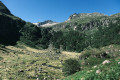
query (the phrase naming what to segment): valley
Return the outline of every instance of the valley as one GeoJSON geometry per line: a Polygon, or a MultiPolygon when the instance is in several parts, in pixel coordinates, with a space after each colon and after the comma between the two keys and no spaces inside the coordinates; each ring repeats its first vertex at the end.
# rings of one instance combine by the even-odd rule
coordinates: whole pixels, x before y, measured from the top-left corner
{"type": "Polygon", "coordinates": [[[82,80],[89,79],[93,79],[94,75],[97,78],[103,79],[105,78],[107,79],[107,75],[105,75],[106,73],[110,76],[114,76],[113,77],[108,77],[108,78],[112,79],[116,76],[116,80],[120,77],[119,76],[117,77],[120,73],[119,74],[119,69],[120,63],[119,65],[120,59],[120,46],[118,45],[110,45],[99,49],[95,48],[90,48],[81,52],[82,53],[69,52],[63,51],[60,53],[56,53],[56,51],[48,49],[44,50],[40,50],[29,47],[20,43],[19,43],[15,46],[1,46],[0,49],[0,77],[4,80],[36,80],[37,78],[41,79],[54,80],[75,80],[79,79],[82,80]],[[64,75],[64,73],[62,70],[64,61],[71,58],[74,59],[78,59],[76,60],[80,61],[81,67],[82,70],[72,75],[67,77],[67,79],[64,75]],[[103,66],[103,62],[106,60],[110,60],[110,63],[105,63],[103,66]],[[100,74],[95,72],[98,70],[102,70],[100,72],[100,74]],[[100,54],[107,54],[107,56],[102,55],[100,54]],[[98,75],[101,77],[97,77],[98,75]],[[106,71],[107,69],[107,73],[106,71]],[[113,74],[114,72],[114,75],[113,74]],[[117,75],[116,74],[117,72],[117,75]]]}
{"type": "Polygon", "coordinates": [[[1,76],[3,80],[29,80],[27,79],[32,80],[36,80],[37,77],[36,76],[43,78],[48,78],[50,80],[64,78],[64,76],[62,70],[62,62],[67,59],[72,58],[77,58],[79,54],[70,52],[66,52],[60,53],[58,54],[53,51],[51,53],[49,49],[44,50],[40,50],[28,47],[24,45],[18,44],[20,45],[12,46],[5,46],[4,48],[0,48],[0,76],[1,76]],[[42,70],[40,73],[39,70],[41,67],[42,69],[42,70]]]}
{"type": "Polygon", "coordinates": [[[104,14],[95,12],[96,13],[75,13],[70,16],[66,21],[58,23],[51,20],[47,20],[43,22],[37,22],[35,23],[27,22],[18,17],[13,15],[7,7],[0,1],[0,80],[120,80],[120,13],[117,13],[109,16],[104,14]]]}

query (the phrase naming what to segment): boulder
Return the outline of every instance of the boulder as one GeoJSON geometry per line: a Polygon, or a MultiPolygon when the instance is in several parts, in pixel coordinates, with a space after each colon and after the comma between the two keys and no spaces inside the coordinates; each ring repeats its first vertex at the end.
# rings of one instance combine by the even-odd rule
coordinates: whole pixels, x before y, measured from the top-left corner
{"type": "Polygon", "coordinates": [[[105,62],[104,60],[102,64],[104,65],[105,64],[112,63],[108,60],[105,60],[105,62]]]}
{"type": "Polygon", "coordinates": [[[97,71],[96,69],[96,74],[100,74],[101,72],[101,70],[99,68],[97,71]]]}

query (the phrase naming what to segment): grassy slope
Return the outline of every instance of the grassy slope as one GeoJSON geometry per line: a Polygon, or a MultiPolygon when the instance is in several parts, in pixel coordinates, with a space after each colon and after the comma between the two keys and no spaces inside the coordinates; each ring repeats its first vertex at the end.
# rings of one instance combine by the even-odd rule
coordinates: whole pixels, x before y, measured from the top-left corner
{"type": "Polygon", "coordinates": [[[120,71],[119,73],[120,68],[120,64],[117,63],[120,62],[120,46],[118,45],[109,45],[111,46],[107,46],[99,49],[92,49],[83,51],[82,54],[89,53],[87,52],[94,54],[92,53],[98,54],[102,52],[109,52],[109,56],[110,54],[111,58],[102,58],[104,59],[89,57],[88,59],[81,61],[82,64],[82,62],[86,63],[90,63],[87,65],[81,64],[83,68],[83,70],[72,75],[71,75],[64,79],[65,80],[119,80],[120,78],[120,71]],[[106,59],[111,61],[111,63],[103,65],[102,63],[105,59],[106,61],[106,59]],[[96,70],[101,70],[101,73],[99,74],[96,73],[96,70]],[[96,66],[95,68],[93,67],[96,66]]]}
{"type": "MultiPolygon", "coordinates": [[[[21,79],[30,80],[36,80],[36,75],[35,70],[37,70],[41,67],[42,67],[44,71],[48,72],[48,75],[52,77],[53,80],[55,76],[56,79],[73,80],[103,80],[101,79],[108,80],[118,80],[120,75],[119,69],[120,71],[120,66],[118,63],[120,60],[119,56],[120,52],[120,45],[112,45],[104,47],[98,49],[94,48],[89,48],[80,53],[70,52],[63,51],[62,54],[53,54],[54,52],[55,51],[51,52],[48,50],[39,50],[31,48],[22,44],[20,44],[16,46],[9,46],[3,47],[5,46],[0,47],[0,76],[1,76],[3,80],[23,80],[21,79]],[[65,78],[63,73],[61,70],[62,67],[61,60],[65,60],[69,58],[78,58],[78,56],[82,56],[94,54],[97,55],[105,52],[109,52],[109,56],[110,54],[111,58],[98,58],[89,56],[88,58],[84,60],[80,60],[80,62],[83,68],[82,71],[76,73],[72,75],[65,78]],[[112,61],[110,62],[112,63],[103,65],[102,62],[106,59],[112,61]],[[96,74],[96,70],[100,70],[99,69],[103,71],[99,74],[96,74]],[[97,66],[96,68],[92,68],[95,66],[97,66]],[[20,72],[20,70],[23,70],[23,72],[20,72]],[[40,65],[43,64],[43,66],[40,65]],[[87,64],[88,63],[90,64],[87,64]]],[[[46,77],[47,75],[43,73],[40,74],[42,74],[46,77]]]]}
{"type": "Polygon", "coordinates": [[[87,24],[91,22],[92,21],[94,21],[102,19],[104,20],[104,18],[109,18],[109,16],[98,16],[94,17],[90,17],[80,18],[71,19],[71,20],[60,23],[53,26],[52,25],[53,30],[57,31],[61,30],[65,31],[63,30],[74,29],[75,25],[76,27],[75,23],[77,23],[77,25],[83,24],[87,24]],[[68,25],[69,25],[71,26],[67,28],[64,27],[68,25]]]}
{"type": "Polygon", "coordinates": [[[73,75],[68,77],[65,79],[63,80],[119,80],[120,76],[119,78],[120,74],[120,71],[119,73],[120,67],[119,69],[120,65],[120,64],[116,63],[119,61],[120,61],[120,59],[115,59],[117,60],[110,60],[112,63],[104,65],[101,64],[96,67],[98,68],[93,68],[85,70],[78,72],[73,75]],[[103,71],[99,74],[96,74],[96,70],[100,70],[99,69],[103,71]]]}

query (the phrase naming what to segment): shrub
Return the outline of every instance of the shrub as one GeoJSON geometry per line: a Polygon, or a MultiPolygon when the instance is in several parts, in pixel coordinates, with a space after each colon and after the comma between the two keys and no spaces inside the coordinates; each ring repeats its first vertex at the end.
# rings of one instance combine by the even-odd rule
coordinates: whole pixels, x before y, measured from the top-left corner
{"type": "Polygon", "coordinates": [[[80,66],[79,62],[75,59],[67,59],[69,60],[65,60],[65,62],[63,64],[63,72],[64,72],[66,76],[73,74],[76,72],[80,71],[80,66]]]}
{"type": "Polygon", "coordinates": [[[1,80],[2,80],[1,76],[0,79],[1,80]]]}
{"type": "Polygon", "coordinates": [[[1,48],[5,48],[5,45],[0,44],[0,46],[1,48]]]}

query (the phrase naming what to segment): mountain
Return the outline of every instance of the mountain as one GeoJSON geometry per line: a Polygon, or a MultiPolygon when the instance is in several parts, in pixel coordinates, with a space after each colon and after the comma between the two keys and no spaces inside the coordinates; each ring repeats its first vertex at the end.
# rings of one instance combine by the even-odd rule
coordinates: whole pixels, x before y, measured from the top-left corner
{"type": "Polygon", "coordinates": [[[4,64],[0,66],[0,72],[2,76],[0,76],[0,80],[2,79],[11,80],[23,80],[23,79],[27,80],[31,79],[32,80],[46,79],[51,80],[55,79],[56,80],[65,78],[64,80],[72,80],[70,79],[77,80],[119,80],[120,78],[120,13],[114,14],[110,16],[105,15],[100,13],[82,13],[78,14],[76,13],[72,15],[71,15],[67,21],[61,23],[57,23],[50,20],[38,23],[34,23],[26,22],[18,17],[14,16],[2,2],[0,2],[0,57],[0,64],[4,64]],[[64,77],[68,75],[69,75],[67,78],[64,77]],[[70,59],[70,58],[74,58],[75,59],[70,59]]]}
{"type": "Polygon", "coordinates": [[[118,35],[119,31],[119,27],[120,13],[109,16],[99,13],[86,13],[74,14],[69,17],[69,20],[66,21],[61,23],[57,23],[50,20],[38,23],[37,26],[31,23],[26,22],[23,20],[11,14],[10,12],[5,5],[1,2],[0,15],[0,38],[1,42],[0,43],[8,45],[10,44],[14,44],[18,41],[20,41],[30,46],[34,47],[38,46],[37,47],[47,48],[50,43],[53,43],[53,46],[56,48],[60,48],[60,45],[63,45],[63,49],[66,50],[71,51],[75,51],[79,52],[83,50],[89,46],[96,47],[104,46],[110,44],[119,43],[117,39],[120,36],[118,35]],[[118,28],[118,33],[113,33],[118,28]],[[114,35],[115,39],[109,39],[114,35]],[[101,41],[98,43],[99,40],[101,40],[102,39],[104,40],[101,43],[101,41]],[[98,39],[98,37],[100,38],[102,35],[102,38],[100,39],[98,39]],[[108,37],[109,38],[105,39],[104,38],[108,37]],[[109,30],[110,28],[111,30],[111,31],[109,30]],[[112,34],[114,34],[113,35],[109,35],[112,34]],[[104,44],[102,43],[103,42],[104,42],[104,44]],[[116,27],[113,27],[114,26],[116,27]]]}
{"type": "Polygon", "coordinates": [[[64,30],[72,30],[70,29],[74,30],[81,31],[81,30],[87,32],[94,30],[97,30],[98,27],[103,26],[109,26],[110,23],[116,23],[117,21],[117,19],[115,18],[119,17],[119,13],[117,14],[116,14],[109,16],[99,13],[82,13],[78,14],[74,13],[76,14],[71,15],[68,19],[67,21],[54,25],[52,27],[55,31],[64,30]]]}
{"type": "Polygon", "coordinates": [[[3,13],[7,14],[12,15],[11,13],[5,5],[0,1],[0,12],[3,13]]]}
{"type": "Polygon", "coordinates": [[[24,21],[21,19],[15,16],[13,16],[6,6],[0,1],[0,43],[7,44],[5,45],[11,44],[15,44],[17,40],[18,42],[20,34],[19,30],[25,25],[25,21],[24,21]]]}
{"type": "Polygon", "coordinates": [[[43,22],[33,23],[33,24],[39,27],[48,27],[58,24],[57,22],[53,22],[52,20],[47,20],[43,22]]]}
{"type": "Polygon", "coordinates": [[[41,29],[31,23],[27,22],[26,22],[18,17],[15,16],[11,14],[11,13],[5,5],[1,2],[0,3],[0,44],[9,45],[14,45],[19,41],[23,43],[32,47],[35,47],[39,45],[39,47],[43,48],[47,48],[48,44],[49,44],[48,40],[50,35],[49,34],[47,30],[43,29],[41,29]],[[45,45],[42,45],[43,44],[45,45]]]}
{"type": "Polygon", "coordinates": [[[72,19],[62,23],[60,23],[56,25],[52,26],[52,30],[56,31],[55,32],[52,38],[53,45],[58,48],[60,48],[60,45],[62,45],[64,50],[71,51],[75,51],[80,52],[84,50],[86,48],[90,46],[93,47],[97,48],[102,46],[102,47],[107,45],[114,44],[119,44],[119,42],[118,42],[120,35],[119,37],[119,32],[120,28],[119,30],[120,23],[119,25],[120,18],[119,13],[109,16],[104,15],[99,13],[93,13],[89,14],[91,13],[85,14],[81,13],[82,17],[78,16],[80,15],[74,14],[72,15],[74,15],[72,19]]]}
{"type": "Polygon", "coordinates": [[[99,13],[79,13],[81,14],[74,13],[74,14],[70,16],[68,20],[77,19],[82,18],[93,17],[91,18],[95,17],[106,16],[106,15],[99,13]]]}

